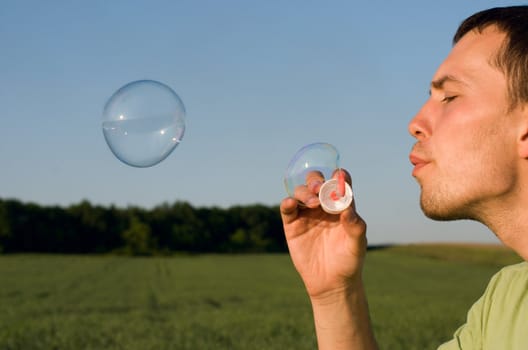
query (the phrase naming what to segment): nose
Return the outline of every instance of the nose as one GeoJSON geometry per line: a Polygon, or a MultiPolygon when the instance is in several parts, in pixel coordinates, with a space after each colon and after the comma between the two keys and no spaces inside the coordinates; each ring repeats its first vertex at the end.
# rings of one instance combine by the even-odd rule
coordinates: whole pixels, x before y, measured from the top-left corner
{"type": "Polygon", "coordinates": [[[430,134],[430,127],[425,117],[427,113],[427,104],[425,104],[418,112],[408,124],[408,130],[411,135],[418,140],[428,137],[430,134]]]}

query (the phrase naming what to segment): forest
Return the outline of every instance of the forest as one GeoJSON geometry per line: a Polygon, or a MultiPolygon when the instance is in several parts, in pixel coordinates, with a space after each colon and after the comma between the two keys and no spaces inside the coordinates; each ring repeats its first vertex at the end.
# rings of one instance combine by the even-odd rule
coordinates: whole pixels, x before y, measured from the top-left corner
{"type": "Polygon", "coordinates": [[[33,203],[28,203],[15,199],[0,199],[0,253],[23,253],[100,254],[153,255],[168,255],[176,253],[240,253],[285,252],[287,249],[278,207],[258,204],[225,208],[215,207],[194,207],[186,202],[163,203],[151,209],[130,206],[123,208],[95,205],[86,200],[66,207],[60,206],[46,206],[33,203]]]}

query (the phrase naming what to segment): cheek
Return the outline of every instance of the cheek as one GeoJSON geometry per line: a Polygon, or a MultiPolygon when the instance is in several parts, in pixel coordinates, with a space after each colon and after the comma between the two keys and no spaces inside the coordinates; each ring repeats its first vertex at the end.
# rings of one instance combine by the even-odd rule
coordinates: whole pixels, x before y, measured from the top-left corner
{"type": "Polygon", "coordinates": [[[477,141],[464,132],[443,129],[436,132],[435,137],[435,143],[432,150],[433,156],[438,165],[440,171],[441,171],[447,175],[454,172],[458,173],[464,169],[474,167],[475,159],[478,150],[477,141]]]}
{"type": "Polygon", "coordinates": [[[439,142],[436,143],[433,153],[438,166],[439,176],[455,183],[467,186],[468,182],[481,181],[491,172],[495,172],[498,166],[497,161],[498,149],[502,148],[489,134],[475,127],[465,126],[452,132],[449,130],[439,130],[436,135],[439,142]]]}
{"type": "Polygon", "coordinates": [[[485,128],[474,126],[473,129],[469,129],[467,133],[458,135],[445,147],[450,147],[444,151],[450,154],[444,158],[446,174],[453,186],[458,187],[460,191],[476,187],[486,192],[502,193],[508,190],[514,183],[516,177],[515,146],[505,131],[493,127],[485,128]]]}

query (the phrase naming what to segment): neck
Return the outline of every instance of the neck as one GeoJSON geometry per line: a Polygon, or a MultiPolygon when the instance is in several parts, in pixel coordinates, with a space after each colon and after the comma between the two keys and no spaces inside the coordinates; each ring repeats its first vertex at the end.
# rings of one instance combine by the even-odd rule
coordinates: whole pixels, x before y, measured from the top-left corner
{"type": "Polygon", "coordinates": [[[480,221],[490,228],[503,243],[514,251],[526,261],[528,261],[528,197],[524,196],[519,196],[515,199],[503,200],[500,206],[494,206],[493,210],[487,210],[484,212],[493,213],[487,216],[481,216],[480,221]]]}

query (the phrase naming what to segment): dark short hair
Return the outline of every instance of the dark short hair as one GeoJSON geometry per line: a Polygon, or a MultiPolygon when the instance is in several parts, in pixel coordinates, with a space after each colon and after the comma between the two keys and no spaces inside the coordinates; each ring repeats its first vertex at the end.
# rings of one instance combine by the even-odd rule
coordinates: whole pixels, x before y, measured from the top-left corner
{"type": "Polygon", "coordinates": [[[511,108],[513,108],[522,102],[528,102],[528,5],[522,6],[499,7],[486,10],[476,13],[462,22],[453,38],[453,44],[455,44],[467,33],[474,30],[480,33],[486,28],[494,25],[502,32],[506,33],[506,38],[493,63],[504,73],[508,83],[508,93],[511,108]]]}

